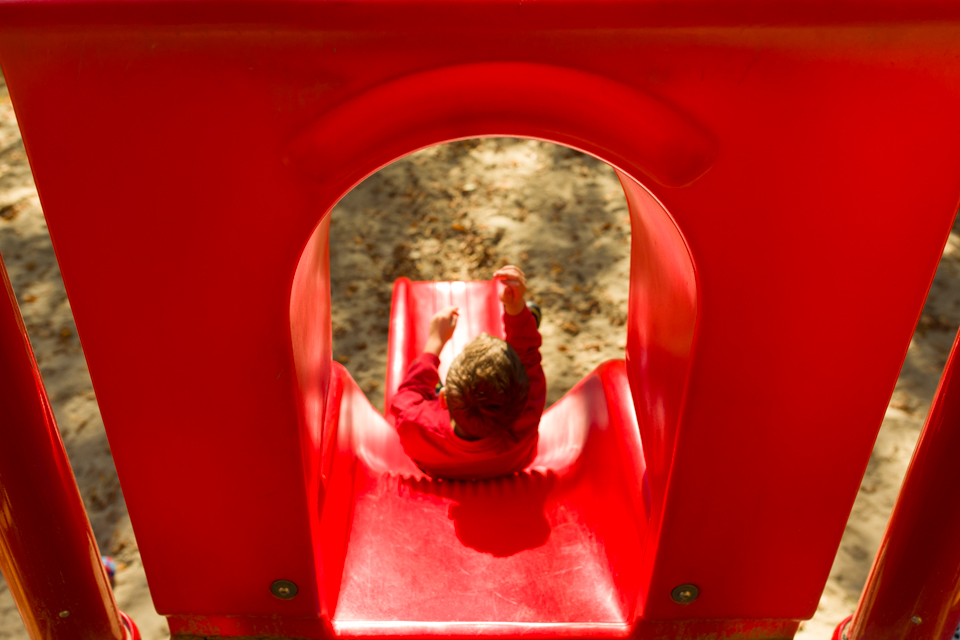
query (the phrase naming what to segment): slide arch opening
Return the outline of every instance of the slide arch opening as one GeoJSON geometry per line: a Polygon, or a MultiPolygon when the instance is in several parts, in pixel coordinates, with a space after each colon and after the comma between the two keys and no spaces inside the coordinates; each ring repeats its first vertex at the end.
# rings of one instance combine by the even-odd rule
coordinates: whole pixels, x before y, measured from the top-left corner
{"type": "Polygon", "coordinates": [[[499,138],[490,136],[464,139],[427,147],[401,157],[378,172],[368,172],[366,186],[347,191],[322,218],[300,257],[291,297],[291,334],[309,449],[320,450],[324,412],[336,411],[324,405],[332,360],[341,362],[356,378],[373,406],[385,414],[383,376],[389,327],[389,292],[396,277],[419,279],[487,279],[497,266],[512,262],[532,264],[531,299],[546,304],[545,346],[549,407],[595,365],[611,357],[624,357],[656,504],[665,484],[680,415],[696,321],[697,292],[695,266],[678,227],[658,199],[629,174],[579,150],[534,138],[499,138]],[[537,190],[532,176],[548,167],[573,169],[573,177],[549,173],[553,186],[537,190]],[[523,230],[519,240],[511,240],[510,227],[523,230]],[[332,233],[331,226],[339,216],[347,220],[332,233]],[[331,241],[337,265],[331,265],[331,241]],[[627,313],[622,311],[626,291],[627,313]]]}
{"type": "MultiPolygon", "coordinates": [[[[680,230],[650,188],[672,190],[692,183],[710,169],[718,151],[713,134],[673,105],[608,78],[561,67],[529,63],[489,62],[454,66],[410,74],[370,88],[324,114],[291,142],[284,161],[311,184],[321,221],[304,249],[295,275],[291,299],[291,338],[307,436],[314,445],[319,441],[322,418],[330,377],[332,356],[353,356],[333,352],[329,281],[329,210],[355,186],[381,168],[415,151],[450,141],[511,136],[561,144],[600,159],[614,167],[628,203],[632,233],[626,344],[626,367],[645,448],[651,448],[654,485],[662,488],[678,424],[696,320],[696,279],[693,261],[680,230]]],[[[402,247],[396,258],[417,263],[402,247]]],[[[359,245],[369,244],[358,234],[359,245]]]]}
{"type": "Polygon", "coordinates": [[[413,281],[455,281],[488,280],[497,267],[515,263],[528,274],[529,299],[542,307],[543,362],[548,382],[547,406],[552,405],[602,361],[625,357],[630,271],[630,221],[623,190],[612,167],[588,155],[560,145],[520,138],[485,138],[446,143],[415,152],[378,171],[348,193],[330,213],[330,277],[333,359],[346,367],[376,409],[386,412],[384,394],[391,296],[395,279],[405,277],[413,281]]]}
{"type": "MultiPolygon", "coordinates": [[[[627,624],[635,614],[643,589],[640,559],[660,506],[681,403],[696,317],[696,289],[692,263],[677,227],[656,198],[634,180],[592,156],[561,145],[533,139],[492,137],[468,139],[429,147],[409,154],[368,177],[340,200],[322,220],[301,259],[295,296],[318,291],[313,321],[330,333],[318,366],[342,363],[376,411],[384,413],[393,287],[397,278],[425,281],[486,280],[500,266],[513,262],[527,271],[531,300],[541,304],[544,365],[549,393],[537,458],[503,500],[474,500],[472,491],[418,479],[389,425],[371,409],[357,409],[356,395],[340,410],[340,395],[328,393],[325,411],[317,407],[321,474],[329,492],[339,491],[336,476],[357,478],[347,511],[321,519],[320,539],[330,539],[331,529],[346,530],[336,547],[322,547],[327,602],[336,624],[351,628],[390,618],[416,600],[434,596],[406,583],[407,564],[432,573],[460,570],[492,556],[497,562],[489,577],[491,586],[509,581],[530,562],[552,564],[567,535],[604,541],[565,568],[618,597],[588,596],[575,614],[521,607],[528,622],[546,622],[627,624]],[[450,565],[416,544],[421,534],[387,532],[374,526],[384,509],[423,511],[432,533],[460,550],[450,565]],[[362,558],[401,542],[416,553],[395,550],[396,569],[369,575],[362,558]],[[388,604],[375,606],[361,594],[371,580],[383,582],[388,604]],[[626,359],[620,378],[601,362],[626,359]],[[506,537],[487,533],[493,521],[496,531],[518,529],[506,537]],[[593,485],[604,486],[604,499],[597,502],[593,485]],[[569,512],[581,514],[573,521],[563,520],[569,512]]],[[[476,604],[477,617],[496,616],[497,604],[476,604]]],[[[561,597],[551,586],[534,598],[561,597]]],[[[443,619],[445,607],[421,613],[443,619]]]]}

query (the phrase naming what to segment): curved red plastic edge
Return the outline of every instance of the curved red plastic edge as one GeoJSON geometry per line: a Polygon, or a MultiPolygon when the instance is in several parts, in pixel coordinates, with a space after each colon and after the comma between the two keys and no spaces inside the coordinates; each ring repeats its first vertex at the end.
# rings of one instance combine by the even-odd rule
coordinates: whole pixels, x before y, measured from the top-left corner
{"type": "Polygon", "coordinates": [[[956,486],[957,461],[960,456],[960,334],[954,343],[888,525],[848,631],[848,640],[871,640],[881,638],[948,640],[952,638],[960,620],[960,545],[956,536],[960,526],[960,494],[956,486]]]}
{"type": "Polygon", "coordinates": [[[851,621],[853,617],[852,615],[846,618],[839,623],[835,629],[831,637],[831,640],[847,640],[846,630],[851,621]]]}
{"type": "Polygon", "coordinates": [[[125,630],[124,640],[141,640],[141,635],[139,630],[132,618],[122,611],[119,611],[120,618],[125,630]]]}
{"type": "Polygon", "coordinates": [[[379,167],[415,150],[443,141],[486,136],[539,137],[592,153],[591,140],[606,140],[610,146],[602,150],[605,161],[634,175],[643,173],[663,185],[677,187],[689,184],[708,171],[718,151],[710,134],[674,109],[645,93],[598,75],[552,65],[512,62],[493,62],[451,66],[413,74],[376,86],[331,110],[291,146],[290,161],[315,180],[355,183],[367,176],[353,172],[379,158],[379,167]],[[634,126],[622,128],[619,136],[606,135],[610,123],[632,122],[634,126]],[[555,104],[565,104],[564,110],[550,109],[555,104]]]}
{"type": "Polygon", "coordinates": [[[57,637],[100,638],[107,640],[125,640],[120,618],[95,539],[39,371],[5,266],[0,260],[0,454],[0,568],[29,635],[35,640],[57,637]]]}

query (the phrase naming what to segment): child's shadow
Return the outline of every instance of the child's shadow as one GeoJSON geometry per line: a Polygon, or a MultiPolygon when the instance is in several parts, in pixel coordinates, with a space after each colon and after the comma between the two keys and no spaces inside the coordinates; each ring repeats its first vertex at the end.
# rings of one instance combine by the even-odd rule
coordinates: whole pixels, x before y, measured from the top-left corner
{"type": "Polygon", "coordinates": [[[412,491],[452,498],[456,503],[449,506],[448,517],[453,520],[458,539],[466,546],[497,557],[507,557],[524,550],[540,547],[549,539],[551,529],[544,512],[546,499],[557,479],[553,472],[543,473],[532,471],[495,479],[475,481],[421,480],[404,479],[403,483],[408,485],[412,491]]]}

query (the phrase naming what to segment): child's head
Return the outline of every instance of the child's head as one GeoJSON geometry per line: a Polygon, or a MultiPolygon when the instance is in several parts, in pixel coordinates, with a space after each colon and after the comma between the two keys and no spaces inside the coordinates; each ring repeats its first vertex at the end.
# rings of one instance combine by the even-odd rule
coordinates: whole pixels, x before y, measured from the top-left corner
{"type": "Polygon", "coordinates": [[[451,365],[446,378],[446,401],[451,417],[462,432],[473,438],[483,438],[508,432],[525,407],[529,389],[529,382],[525,368],[514,349],[505,341],[483,333],[468,344],[451,365]]]}

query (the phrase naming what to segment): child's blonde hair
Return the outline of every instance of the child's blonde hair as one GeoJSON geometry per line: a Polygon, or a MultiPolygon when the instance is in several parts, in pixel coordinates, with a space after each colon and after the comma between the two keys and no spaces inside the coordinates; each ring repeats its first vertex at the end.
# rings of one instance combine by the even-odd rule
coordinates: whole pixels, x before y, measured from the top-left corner
{"type": "Polygon", "coordinates": [[[468,344],[451,365],[446,378],[446,400],[451,417],[463,433],[474,438],[482,438],[509,433],[525,407],[529,390],[529,380],[525,368],[515,350],[505,341],[483,333],[468,344]]]}

